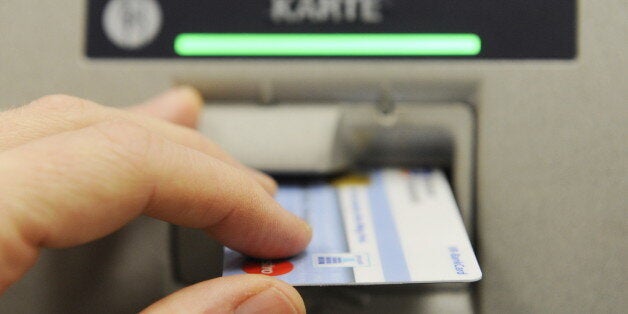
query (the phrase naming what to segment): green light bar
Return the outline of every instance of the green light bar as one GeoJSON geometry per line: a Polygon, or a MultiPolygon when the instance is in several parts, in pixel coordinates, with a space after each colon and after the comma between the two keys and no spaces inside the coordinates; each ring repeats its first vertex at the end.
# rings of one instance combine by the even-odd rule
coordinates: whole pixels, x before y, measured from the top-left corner
{"type": "Polygon", "coordinates": [[[392,34],[370,33],[366,34],[342,33],[317,34],[311,33],[303,34],[285,33],[181,33],[174,40],[174,51],[181,56],[247,56],[251,57],[294,56],[360,56],[364,57],[391,56],[474,56],[479,54],[481,50],[481,39],[475,34],[392,34]]]}

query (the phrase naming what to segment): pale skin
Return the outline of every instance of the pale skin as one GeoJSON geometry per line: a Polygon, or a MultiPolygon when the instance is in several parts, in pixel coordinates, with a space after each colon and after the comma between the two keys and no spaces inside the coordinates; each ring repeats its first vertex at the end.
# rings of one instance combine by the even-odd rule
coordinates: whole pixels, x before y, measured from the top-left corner
{"type": "MultiPolygon", "coordinates": [[[[249,255],[261,258],[280,258],[300,253],[310,241],[311,229],[306,223],[282,208],[273,198],[277,185],[269,176],[240,164],[208,139],[193,130],[202,104],[200,95],[192,88],[180,87],[171,90],[142,104],[124,110],[107,107],[82,99],[59,95],[44,97],[24,106],[0,113],[0,284],[0,294],[21,278],[35,263],[42,249],[71,247],[101,238],[117,230],[141,214],[183,226],[203,229],[209,235],[229,247],[249,255]]],[[[302,299],[294,288],[283,282],[263,275],[244,275],[214,279],[185,288],[145,308],[145,313],[305,313],[302,299]]]]}

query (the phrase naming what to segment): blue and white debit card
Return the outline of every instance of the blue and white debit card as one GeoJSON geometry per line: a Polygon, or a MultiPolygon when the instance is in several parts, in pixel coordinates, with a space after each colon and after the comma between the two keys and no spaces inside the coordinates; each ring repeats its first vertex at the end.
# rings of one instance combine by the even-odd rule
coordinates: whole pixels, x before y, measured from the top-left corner
{"type": "Polygon", "coordinates": [[[415,170],[384,169],[372,172],[367,175],[350,175],[328,182],[313,183],[306,185],[281,185],[276,196],[277,201],[290,211],[306,220],[313,227],[313,238],[307,249],[297,256],[283,260],[257,260],[248,258],[237,252],[225,248],[223,276],[247,273],[258,273],[274,276],[296,286],[446,282],[469,282],[481,279],[482,274],[465,230],[460,213],[445,175],[439,169],[415,170]]]}

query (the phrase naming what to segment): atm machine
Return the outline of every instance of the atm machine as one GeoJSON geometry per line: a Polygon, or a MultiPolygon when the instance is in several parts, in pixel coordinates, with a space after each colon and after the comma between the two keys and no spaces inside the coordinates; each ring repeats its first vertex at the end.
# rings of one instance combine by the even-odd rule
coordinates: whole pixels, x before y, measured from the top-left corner
{"type": "MultiPolygon", "coordinates": [[[[392,286],[299,288],[311,313],[620,313],[627,307],[628,278],[623,271],[628,249],[627,183],[628,171],[628,2],[621,0],[512,0],[266,0],[262,1],[140,0],[41,1],[7,0],[0,2],[0,109],[6,109],[54,92],[70,94],[114,106],[136,102],[169,87],[182,84],[196,87],[207,101],[199,129],[245,163],[282,178],[331,176],[358,168],[387,167],[438,167],[445,170],[483,271],[483,280],[472,284],[419,284],[392,286]]],[[[1,313],[133,312],[139,310],[176,289],[220,274],[221,247],[200,233],[142,217],[111,236],[78,248],[45,251],[34,269],[0,298],[1,313]]]]}

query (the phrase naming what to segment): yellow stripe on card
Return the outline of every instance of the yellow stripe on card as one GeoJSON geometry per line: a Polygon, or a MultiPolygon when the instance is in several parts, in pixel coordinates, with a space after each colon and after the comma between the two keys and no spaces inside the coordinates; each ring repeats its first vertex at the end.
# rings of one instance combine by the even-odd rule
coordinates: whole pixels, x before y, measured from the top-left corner
{"type": "Polygon", "coordinates": [[[332,180],[331,184],[337,187],[346,186],[359,186],[368,185],[370,184],[370,180],[368,176],[364,175],[350,174],[352,175],[346,175],[333,180],[332,180]]]}

